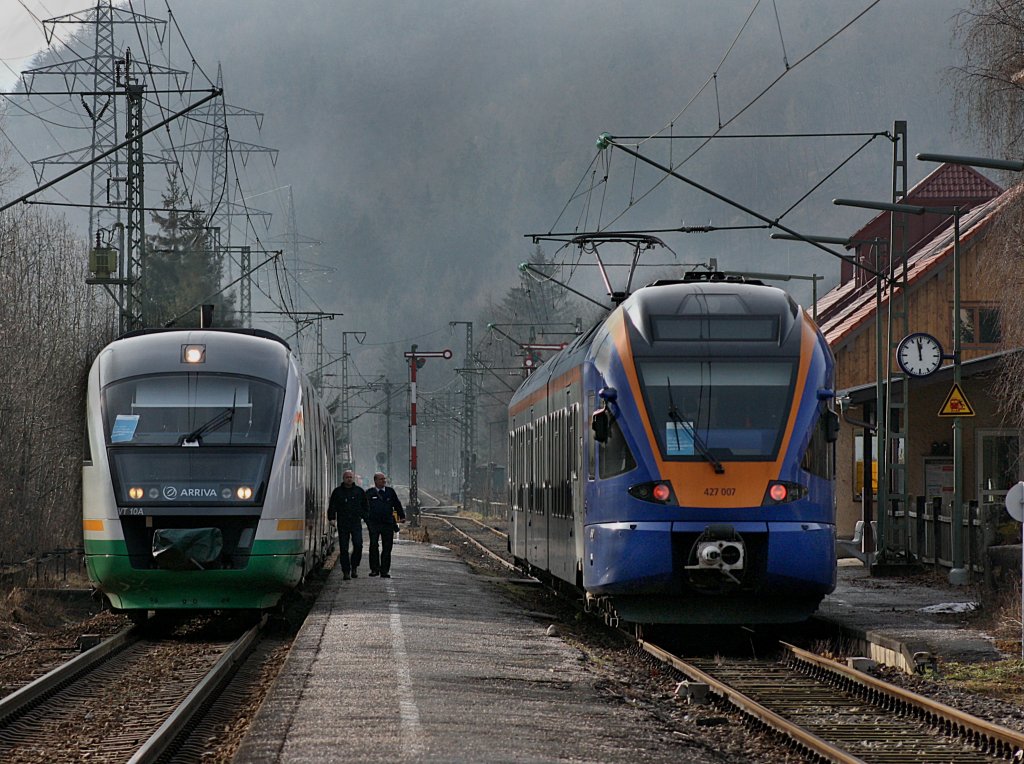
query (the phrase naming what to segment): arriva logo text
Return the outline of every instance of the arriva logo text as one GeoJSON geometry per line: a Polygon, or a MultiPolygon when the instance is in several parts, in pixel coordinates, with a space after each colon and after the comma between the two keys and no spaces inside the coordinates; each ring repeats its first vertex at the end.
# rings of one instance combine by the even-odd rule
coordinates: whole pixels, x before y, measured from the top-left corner
{"type": "Polygon", "coordinates": [[[165,486],[162,493],[165,499],[170,500],[179,499],[202,498],[218,498],[218,491],[213,488],[183,488],[179,490],[171,486],[165,486]]]}

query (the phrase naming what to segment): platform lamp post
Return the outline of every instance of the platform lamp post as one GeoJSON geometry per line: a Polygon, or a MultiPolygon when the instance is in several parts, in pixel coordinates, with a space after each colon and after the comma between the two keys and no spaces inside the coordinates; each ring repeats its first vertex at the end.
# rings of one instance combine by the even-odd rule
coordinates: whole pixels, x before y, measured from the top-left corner
{"type": "MultiPolygon", "coordinates": [[[[959,304],[960,296],[960,234],[959,227],[961,207],[930,207],[919,205],[848,199],[834,199],[833,204],[837,205],[915,215],[922,215],[926,213],[952,214],[954,219],[953,264],[954,299],[954,353],[946,357],[954,361],[954,384],[960,385],[960,354],[959,350],[960,324],[959,304]]],[[[953,564],[949,577],[951,583],[957,583],[963,576],[963,553],[961,536],[959,529],[962,522],[962,462],[961,423],[959,415],[954,418],[953,448],[954,494],[953,499],[951,541],[953,564]]]]}
{"type": "MultiPolygon", "coordinates": [[[[844,416],[848,422],[864,428],[862,460],[863,464],[862,491],[862,551],[865,561],[870,567],[877,553],[882,558],[886,556],[885,539],[885,517],[884,508],[886,500],[883,483],[879,481],[877,521],[872,503],[874,479],[873,464],[877,458],[880,474],[884,465],[885,419],[881,414],[883,403],[882,380],[883,369],[882,350],[881,312],[882,278],[879,266],[879,248],[881,243],[879,239],[859,240],[853,238],[816,235],[794,235],[779,233],[771,233],[772,239],[836,245],[847,247],[855,244],[870,243],[874,254],[876,306],[875,336],[876,354],[876,403],[875,422],[856,422],[844,416]],[[879,446],[877,454],[873,454],[872,440],[878,441],[879,446]],[[873,529],[873,523],[877,524],[879,531],[877,541],[873,529]]],[[[812,318],[817,322],[816,309],[812,318]]]]}

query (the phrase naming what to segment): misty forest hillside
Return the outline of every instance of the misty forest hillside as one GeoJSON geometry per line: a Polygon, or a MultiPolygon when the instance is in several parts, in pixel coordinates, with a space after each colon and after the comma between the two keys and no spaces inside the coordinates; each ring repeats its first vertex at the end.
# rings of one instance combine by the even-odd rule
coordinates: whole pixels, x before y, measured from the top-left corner
{"type": "MultiPolygon", "coordinates": [[[[275,180],[292,186],[299,230],[324,243],[308,255],[334,271],[309,277],[307,287],[325,308],[356,317],[372,313],[374,327],[397,339],[410,324],[433,327],[462,318],[516,281],[515,266],[533,250],[524,234],[581,226],[579,201],[558,218],[594,154],[597,134],[648,135],[671,121],[717,69],[717,82],[692,103],[671,129],[674,134],[707,134],[750,102],[790,65],[792,71],[722,133],[885,131],[898,119],[908,119],[911,151],[962,147],[965,140],[952,134],[951,98],[942,78],[954,59],[951,18],[962,2],[919,0],[880,3],[808,60],[800,61],[870,3],[779,0],[777,22],[769,4],[750,15],[751,3],[661,2],[327,2],[281,3],[271,0],[237,3],[178,0],[172,9],[193,54],[211,77],[221,61],[228,101],[266,114],[261,133],[250,120],[232,123],[232,137],[279,148],[275,180]],[[383,306],[378,293],[386,284],[389,296],[383,306]]],[[[683,167],[693,178],[770,216],[779,215],[862,143],[863,139],[723,140],[709,145],[683,167]]],[[[838,267],[825,256],[810,254],[805,264],[761,233],[665,239],[688,262],[716,255],[724,267],[815,271],[835,278],[838,267]]],[[[879,140],[785,221],[796,226],[837,225],[834,235],[855,230],[861,218],[829,209],[831,195],[886,195],[891,149],[879,140]]],[[[672,180],[644,199],[614,225],[625,228],[757,222],[672,180]]],[[[634,182],[632,164],[616,158],[604,201],[604,222],[622,213],[634,182]]],[[[276,213],[271,229],[282,230],[285,206],[264,198],[251,203],[276,213]]],[[[12,136],[35,132],[27,117],[10,116],[12,136]]],[[[675,162],[699,144],[695,140],[673,142],[675,162]]],[[[649,149],[667,163],[667,141],[649,149]]]]}
{"type": "MultiPolygon", "coordinates": [[[[774,2],[649,0],[633,3],[604,0],[380,1],[174,0],[174,19],[189,47],[169,33],[162,49],[149,35],[120,43],[170,55],[160,62],[192,73],[195,87],[208,87],[222,65],[227,102],[264,114],[261,131],[255,119],[231,118],[231,138],[280,150],[275,166],[264,153],[231,159],[234,198],[255,216],[233,218],[232,243],[301,250],[287,268],[297,285],[267,271],[254,291],[255,309],[276,310],[270,299],[284,283],[293,308],[345,314],[323,326],[326,357],[339,358],[343,332],[367,331],[363,346],[348,338],[357,382],[384,373],[403,379],[401,352],[411,345],[462,348],[449,321],[474,321],[481,341],[495,305],[508,307],[509,290],[520,283],[516,266],[535,254],[536,245],[524,235],[552,231],[667,229],[685,226],[751,226],[758,221],[616,152],[597,153],[597,135],[660,136],[643,144],[642,152],[732,199],[804,232],[839,236],[854,233],[871,215],[831,205],[834,196],[885,200],[891,192],[891,143],[883,137],[724,138],[773,133],[885,133],[901,118],[909,122],[908,152],[980,153],[970,138],[957,132],[948,72],[958,61],[953,19],[966,0],[778,0],[774,2]]],[[[716,260],[722,269],[824,276],[819,292],[838,281],[838,260],[805,246],[776,242],[760,229],[661,235],[670,250],[644,254],[651,263],[686,265],[716,260]]],[[[79,106],[53,98],[32,104],[50,123],[8,107],[4,129],[27,159],[49,156],[87,142],[88,131],[59,128],[79,106]]],[[[559,271],[575,288],[605,299],[589,256],[542,241],[546,256],[583,266],[559,271]]],[[[185,186],[201,204],[211,196],[208,158],[186,173],[185,186]]],[[[157,206],[168,185],[163,167],[148,166],[146,202],[157,206]]],[[[435,363],[423,369],[424,390],[446,384],[452,370],[435,363]]],[[[85,185],[71,180],[60,190],[66,200],[85,201],[85,185]]],[[[166,18],[165,2],[136,2],[133,10],[166,18]]],[[[805,306],[811,301],[808,281],[785,284],[805,306]]],[[[267,315],[261,325],[287,336],[295,327],[267,315]]],[[[72,224],[85,226],[85,213],[71,207],[63,212],[72,224]]],[[[153,135],[146,150],[168,149],[165,135],[153,135]]],[[[932,168],[911,162],[911,185],[932,168]]],[[[197,137],[195,125],[174,138],[177,146],[197,137]]],[[[25,165],[17,185],[30,189],[34,179],[25,165]]],[[[79,34],[75,53],[82,56],[92,43],[79,34]]],[[[146,124],[156,122],[159,110],[147,106],[146,124]]]]}

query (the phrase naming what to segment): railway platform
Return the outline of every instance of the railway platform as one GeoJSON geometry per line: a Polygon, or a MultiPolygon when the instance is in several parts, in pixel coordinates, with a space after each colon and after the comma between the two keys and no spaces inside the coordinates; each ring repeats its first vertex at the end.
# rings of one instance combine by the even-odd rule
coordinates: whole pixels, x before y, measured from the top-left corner
{"type": "Polygon", "coordinates": [[[235,762],[385,761],[389,762],[470,761],[550,762],[554,761],[635,762],[680,760],[724,764],[727,760],[709,746],[706,750],[682,741],[655,725],[638,709],[603,696],[593,673],[585,669],[581,652],[547,631],[549,625],[519,610],[489,579],[475,574],[448,549],[400,540],[394,547],[391,579],[361,577],[345,582],[337,570],[330,575],[236,755],[235,762]]]}
{"type": "MultiPolygon", "coordinates": [[[[567,761],[635,762],[677,760],[722,763],[716,751],[695,749],[655,726],[635,708],[606,700],[577,649],[547,632],[547,623],[523,612],[499,591],[492,579],[477,575],[446,548],[400,540],[394,545],[392,579],[360,577],[349,582],[332,573],[234,758],[236,762],[372,761],[501,761],[534,762],[567,761]]],[[[817,620],[855,652],[909,671],[940,660],[993,660],[1001,656],[988,635],[964,625],[958,614],[972,603],[970,590],[943,586],[936,577],[872,577],[858,560],[841,560],[837,590],[822,603],[817,620]]]]}
{"type": "Polygon", "coordinates": [[[821,604],[815,618],[821,624],[837,633],[864,656],[909,672],[935,666],[942,662],[972,662],[996,660],[1003,656],[988,633],[969,625],[965,616],[978,606],[976,592],[967,587],[955,587],[945,584],[937,574],[873,576],[860,560],[853,558],[839,559],[837,587],[821,604]]]}

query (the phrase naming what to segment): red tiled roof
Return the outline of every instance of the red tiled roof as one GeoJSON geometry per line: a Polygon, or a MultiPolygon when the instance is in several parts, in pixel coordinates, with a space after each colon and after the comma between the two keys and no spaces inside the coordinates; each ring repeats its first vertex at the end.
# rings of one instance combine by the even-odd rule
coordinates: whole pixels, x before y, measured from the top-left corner
{"type": "MultiPolygon", "coordinates": [[[[943,163],[909,190],[902,202],[910,204],[936,204],[941,202],[951,206],[955,203],[973,207],[979,203],[991,200],[1003,193],[1003,189],[973,168],[968,166],[943,163]]],[[[851,240],[866,238],[868,229],[872,229],[878,220],[890,216],[890,212],[882,212],[874,217],[864,226],[851,236],[851,240]]]]}
{"type": "MultiPolygon", "coordinates": [[[[876,299],[874,282],[856,287],[852,280],[834,288],[820,298],[817,304],[820,326],[830,346],[834,348],[856,333],[875,313],[876,299]]],[[[953,223],[924,247],[908,256],[908,288],[921,281],[941,266],[952,253],[953,223]]],[[[1006,205],[1024,193],[1024,187],[1016,186],[1004,192],[999,196],[965,213],[960,219],[961,246],[976,239],[984,234],[1006,205]]],[[[885,290],[882,297],[883,306],[888,302],[889,294],[885,290]]]]}

